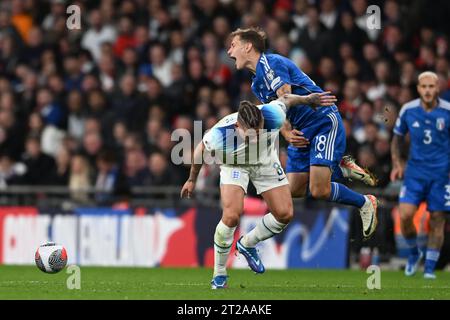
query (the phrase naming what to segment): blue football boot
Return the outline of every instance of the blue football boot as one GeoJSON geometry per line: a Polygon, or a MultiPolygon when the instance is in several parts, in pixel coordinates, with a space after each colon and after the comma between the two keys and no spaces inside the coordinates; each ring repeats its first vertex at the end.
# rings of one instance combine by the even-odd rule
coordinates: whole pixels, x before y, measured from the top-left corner
{"type": "Polygon", "coordinates": [[[224,289],[228,287],[227,284],[227,280],[228,276],[219,275],[214,277],[213,278],[211,282],[211,288],[214,289],[224,289]]]}
{"type": "Polygon", "coordinates": [[[409,255],[407,263],[404,271],[406,276],[412,276],[416,273],[419,266],[421,260],[423,256],[423,254],[421,250],[419,250],[419,254],[417,255],[409,255]]]}
{"type": "Polygon", "coordinates": [[[241,243],[242,237],[237,241],[236,246],[237,251],[240,253],[245,257],[250,268],[256,273],[263,273],[265,272],[265,268],[260,258],[256,249],[257,248],[250,248],[244,247],[241,243]]]}

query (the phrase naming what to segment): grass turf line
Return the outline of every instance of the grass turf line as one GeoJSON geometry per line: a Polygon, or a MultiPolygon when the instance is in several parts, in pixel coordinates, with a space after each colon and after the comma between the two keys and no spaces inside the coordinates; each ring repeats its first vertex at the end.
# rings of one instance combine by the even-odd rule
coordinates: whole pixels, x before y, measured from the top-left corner
{"type": "Polygon", "coordinates": [[[212,277],[212,269],[202,268],[141,268],[81,267],[81,290],[67,290],[66,282],[70,274],[66,274],[66,269],[57,274],[45,274],[34,266],[0,266],[0,299],[162,299],[166,300],[219,299],[239,300],[280,299],[285,300],[310,299],[450,299],[450,272],[437,272],[438,280],[424,280],[420,271],[415,277],[406,278],[401,271],[381,271],[381,290],[368,290],[366,284],[367,280],[370,275],[363,271],[345,270],[306,270],[302,269],[278,270],[268,270],[264,275],[256,275],[250,271],[233,269],[229,270],[229,288],[225,290],[211,290],[209,283],[212,277]]]}

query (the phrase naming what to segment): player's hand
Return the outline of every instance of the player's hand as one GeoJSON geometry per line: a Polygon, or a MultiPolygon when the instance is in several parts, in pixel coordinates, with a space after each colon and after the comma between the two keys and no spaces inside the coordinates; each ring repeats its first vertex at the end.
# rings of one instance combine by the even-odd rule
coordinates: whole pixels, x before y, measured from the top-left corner
{"type": "Polygon", "coordinates": [[[195,187],[195,182],[192,180],[187,180],[182,189],[180,193],[180,197],[183,198],[191,198],[192,195],[195,187]]]}
{"type": "Polygon", "coordinates": [[[392,170],[390,175],[390,179],[391,181],[395,181],[403,178],[404,170],[404,166],[399,164],[400,165],[394,165],[393,169],[392,170]]]}
{"type": "Polygon", "coordinates": [[[330,91],[325,91],[327,92],[317,93],[313,93],[307,96],[307,98],[309,102],[308,104],[314,109],[321,106],[331,106],[333,105],[337,102],[337,98],[333,95],[332,96],[330,91]]]}
{"type": "Polygon", "coordinates": [[[295,129],[287,131],[286,132],[284,136],[287,142],[298,148],[303,148],[307,147],[310,143],[308,139],[303,136],[303,132],[302,132],[298,130],[295,129]]]}

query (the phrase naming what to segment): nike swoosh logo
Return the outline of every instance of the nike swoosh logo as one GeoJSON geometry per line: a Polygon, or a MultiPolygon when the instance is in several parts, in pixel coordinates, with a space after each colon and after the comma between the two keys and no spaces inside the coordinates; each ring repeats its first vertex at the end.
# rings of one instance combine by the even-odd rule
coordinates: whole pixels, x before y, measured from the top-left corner
{"type": "Polygon", "coordinates": [[[371,227],[373,223],[374,215],[372,215],[371,221],[368,228],[366,229],[365,233],[370,231],[371,227]]]}
{"type": "Polygon", "coordinates": [[[281,181],[285,179],[287,177],[282,177],[284,178],[278,178],[278,181],[281,181]]]}
{"type": "Polygon", "coordinates": [[[358,172],[354,172],[354,174],[359,175],[362,179],[364,176],[365,175],[358,172]]]}
{"type": "Polygon", "coordinates": [[[261,265],[261,261],[260,260],[256,260],[241,244],[240,246],[242,250],[243,251],[244,251],[250,256],[251,260],[253,260],[256,265],[259,266],[261,265]]]}

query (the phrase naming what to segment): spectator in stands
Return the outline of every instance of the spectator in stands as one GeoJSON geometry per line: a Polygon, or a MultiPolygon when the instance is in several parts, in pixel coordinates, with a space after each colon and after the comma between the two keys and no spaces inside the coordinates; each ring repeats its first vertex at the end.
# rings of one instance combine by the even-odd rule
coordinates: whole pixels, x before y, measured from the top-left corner
{"type": "Polygon", "coordinates": [[[0,189],[4,189],[8,186],[20,184],[22,178],[21,178],[24,173],[25,167],[19,163],[15,164],[13,158],[6,154],[0,154],[0,189]]]}
{"type": "Polygon", "coordinates": [[[84,110],[83,101],[83,97],[80,91],[76,90],[73,90],[69,92],[67,99],[68,115],[68,122],[67,133],[78,140],[82,140],[81,139],[84,133],[84,128],[86,117],[84,110]]]}
{"type": "Polygon", "coordinates": [[[63,186],[67,186],[69,182],[71,156],[70,152],[66,147],[62,145],[59,149],[56,155],[56,169],[52,178],[50,178],[51,184],[56,185],[63,186]]]}
{"type": "Polygon", "coordinates": [[[97,173],[95,181],[95,200],[98,205],[110,205],[117,201],[118,197],[123,198],[128,197],[129,191],[127,183],[125,178],[121,171],[116,159],[115,154],[111,150],[103,149],[98,155],[96,161],[97,173]]]}
{"type": "Polygon", "coordinates": [[[90,131],[92,132],[85,133],[84,138],[83,136],[82,152],[84,156],[88,159],[90,166],[95,167],[96,158],[98,153],[99,153],[103,146],[103,140],[100,133],[98,132],[94,132],[90,131]]]}
{"type": "Polygon", "coordinates": [[[92,178],[92,170],[87,159],[83,155],[79,154],[75,154],[70,161],[70,168],[69,181],[68,185],[71,195],[72,199],[78,202],[86,203],[89,199],[89,190],[92,186],[91,180],[92,178]]]}
{"type": "Polygon", "coordinates": [[[106,42],[114,43],[118,32],[113,26],[104,25],[102,19],[102,13],[97,9],[95,9],[90,12],[89,19],[90,27],[87,31],[83,36],[81,43],[82,47],[88,49],[91,53],[96,61],[99,61],[101,57],[101,45],[106,42]]]}
{"type": "Polygon", "coordinates": [[[41,151],[41,146],[39,138],[35,136],[30,136],[26,138],[25,148],[25,152],[22,158],[22,160],[26,167],[26,172],[23,177],[23,184],[30,185],[46,185],[51,184],[52,180],[48,178],[55,174],[56,168],[55,161],[52,157],[45,154],[41,151]]]}
{"type": "Polygon", "coordinates": [[[173,169],[171,165],[169,165],[168,160],[164,154],[160,152],[156,151],[149,156],[147,164],[149,174],[145,182],[146,185],[153,186],[163,186],[178,185],[181,181],[179,176],[176,173],[177,171],[173,169]]]}
{"type": "Polygon", "coordinates": [[[147,160],[145,155],[142,149],[136,149],[138,148],[126,151],[125,161],[124,166],[124,173],[126,177],[128,185],[131,187],[137,187],[144,186],[146,182],[149,178],[149,172],[150,171],[146,170],[147,166],[147,160]]]}
{"type": "MultiPolygon", "coordinates": [[[[401,106],[416,96],[415,86],[418,72],[429,69],[438,73],[441,99],[450,99],[449,64],[449,39],[445,10],[435,10],[432,15],[425,12],[419,21],[404,13],[423,7],[419,2],[383,1],[383,29],[368,30],[366,11],[369,2],[365,0],[275,1],[137,1],[106,1],[87,3],[83,8],[83,16],[87,18],[81,30],[66,30],[63,0],[51,0],[49,6],[30,11],[30,2],[2,0],[0,11],[0,154],[7,154],[15,161],[20,159],[26,148],[25,137],[30,135],[41,141],[40,154],[47,153],[53,160],[57,158],[59,145],[64,145],[71,153],[81,151],[94,169],[99,151],[106,146],[113,148],[118,165],[126,164],[127,149],[140,144],[147,154],[162,153],[168,158],[172,146],[171,131],[178,127],[186,127],[187,119],[204,121],[203,128],[211,128],[220,117],[235,111],[238,100],[256,100],[251,90],[251,74],[235,70],[233,60],[226,55],[226,36],[231,27],[262,26],[268,33],[268,51],[281,53],[290,57],[319,84],[339,97],[338,106],[345,120],[347,136],[347,152],[356,156],[362,147],[374,149],[375,169],[384,178],[385,146],[401,106]]],[[[30,166],[28,176],[38,177],[39,166],[30,166]]],[[[187,173],[183,165],[171,171],[179,177],[187,173]]],[[[438,6],[431,1],[429,6],[438,6]]]]}

